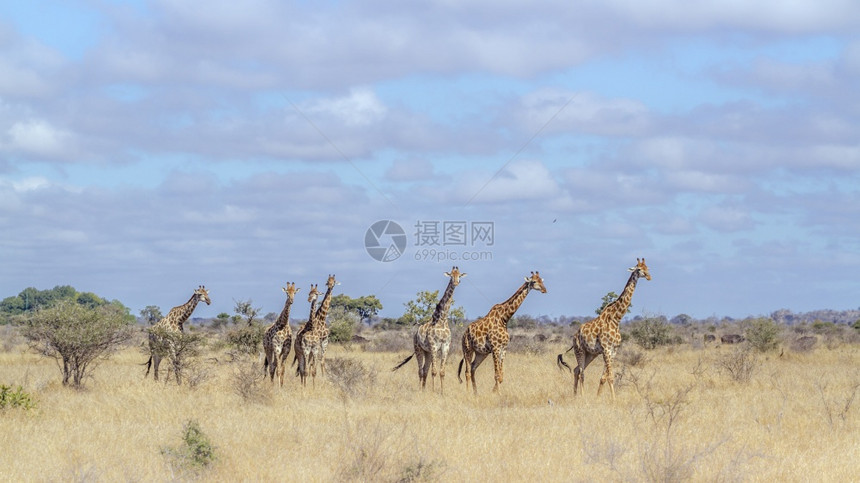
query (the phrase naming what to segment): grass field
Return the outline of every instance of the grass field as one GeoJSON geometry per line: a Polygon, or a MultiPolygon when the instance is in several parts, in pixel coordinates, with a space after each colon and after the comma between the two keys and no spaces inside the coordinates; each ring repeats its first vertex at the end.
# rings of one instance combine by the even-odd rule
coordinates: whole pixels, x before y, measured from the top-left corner
{"type": "Polygon", "coordinates": [[[197,479],[212,481],[711,481],[856,481],[860,472],[860,346],[848,344],[801,353],[786,351],[760,356],[750,361],[751,373],[736,379],[724,369],[739,356],[731,346],[697,348],[682,346],[638,353],[619,367],[616,403],[611,403],[607,393],[595,396],[602,365],[599,359],[586,372],[586,393],[574,399],[570,374],[557,370],[555,356],[566,348],[567,338],[536,350],[508,354],[502,394],[492,394],[492,363],[489,359],[477,370],[478,397],[456,380],[459,349],[454,350],[448,365],[444,393],[417,390],[417,371],[414,361],[395,373],[390,370],[407,352],[365,352],[358,347],[329,346],[329,374],[303,390],[291,371],[283,390],[255,378],[262,370],[258,360],[229,361],[223,352],[201,355],[194,388],[144,379],[143,356],[137,347],[125,349],[97,367],[83,391],[62,387],[56,364],[29,351],[24,344],[9,344],[0,355],[0,384],[20,386],[37,400],[34,410],[8,409],[1,412],[0,481],[155,481],[197,479]],[[184,426],[193,419],[214,449],[214,461],[204,466],[182,458],[184,426]],[[240,396],[242,382],[251,389],[240,396]]]}

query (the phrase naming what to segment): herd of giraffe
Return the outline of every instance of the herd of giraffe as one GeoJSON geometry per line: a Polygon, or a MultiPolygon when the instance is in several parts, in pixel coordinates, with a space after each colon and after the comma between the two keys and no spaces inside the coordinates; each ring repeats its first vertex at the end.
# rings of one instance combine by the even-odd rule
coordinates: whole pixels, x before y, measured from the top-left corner
{"type": "MultiPolygon", "coordinates": [[[[292,345],[294,349],[293,364],[298,363],[296,373],[304,387],[309,374],[314,382],[319,364],[321,375],[325,375],[325,357],[329,332],[326,322],[333,289],[338,283],[333,275],[329,275],[323,300],[317,308],[319,291],[313,283],[307,299],[311,306],[308,322],[299,328],[294,338],[289,324],[290,310],[299,289],[292,282],[283,288],[286,298],[284,308],[276,321],[266,329],[263,342],[265,354],[264,369],[272,381],[278,375],[279,386],[283,387],[286,362],[292,345]]],[[[584,383],[584,370],[599,355],[603,354],[604,370],[598,388],[598,396],[604,385],[608,383],[613,401],[615,396],[612,362],[621,343],[619,324],[629,306],[639,277],[652,280],[644,258],[638,259],[636,266],[629,269],[631,274],[620,296],[605,307],[597,317],[579,327],[573,338],[573,344],[565,353],[573,350],[578,363],[573,371],[563,358],[564,353],[557,355],[557,364],[573,373],[575,395],[584,383]]],[[[539,273],[534,271],[507,300],[493,306],[487,314],[468,325],[462,337],[463,357],[458,366],[458,378],[461,383],[464,366],[466,383],[477,394],[475,371],[485,358],[492,354],[495,374],[494,392],[499,392],[504,374],[504,359],[510,338],[507,325],[531,290],[548,292],[539,273]]],[[[449,281],[430,321],[419,326],[413,336],[414,352],[392,369],[396,371],[415,356],[418,366],[419,386],[426,389],[427,375],[431,374],[431,389],[435,389],[435,377],[439,375],[439,392],[443,393],[445,370],[451,339],[448,315],[455,289],[466,275],[455,265],[450,272],[444,272],[449,281]]],[[[154,369],[154,378],[158,381],[158,369],[163,353],[155,348],[164,345],[172,362],[177,383],[181,383],[177,356],[171,340],[163,340],[165,333],[181,333],[185,322],[201,300],[211,304],[207,290],[201,284],[187,303],[174,308],[150,330],[150,356],[145,377],[154,369]]]]}

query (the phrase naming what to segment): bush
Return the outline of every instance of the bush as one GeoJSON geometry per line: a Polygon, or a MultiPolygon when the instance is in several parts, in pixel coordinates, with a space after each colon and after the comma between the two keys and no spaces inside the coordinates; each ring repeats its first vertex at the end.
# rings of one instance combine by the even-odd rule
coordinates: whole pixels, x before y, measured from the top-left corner
{"type": "Polygon", "coordinates": [[[746,339],[751,347],[761,352],[768,352],[776,349],[780,342],[780,334],[781,330],[779,325],[770,318],[759,318],[751,321],[749,326],[746,330],[746,339]]]}
{"type": "Polygon", "coordinates": [[[342,307],[333,307],[329,313],[330,326],[329,341],[337,343],[350,342],[360,321],[357,314],[348,311],[342,307]]]}
{"type": "Polygon", "coordinates": [[[228,342],[232,346],[241,354],[258,354],[262,347],[262,343],[265,332],[265,328],[259,324],[253,323],[230,331],[227,335],[228,342]]]}
{"type": "Polygon", "coordinates": [[[235,393],[241,397],[244,401],[249,402],[265,403],[269,401],[272,395],[271,390],[271,385],[265,383],[266,375],[259,367],[256,362],[247,357],[239,361],[233,373],[232,382],[232,387],[235,393]]]}
{"type": "Polygon", "coordinates": [[[164,379],[165,383],[169,380],[171,371],[175,373],[177,384],[181,384],[183,376],[190,376],[189,383],[193,388],[205,379],[205,375],[194,358],[199,355],[204,341],[202,335],[189,332],[181,332],[169,329],[163,326],[152,326],[147,331],[155,338],[151,338],[148,348],[142,349],[146,354],[158,354],[161,359],[168,362],[168,375],[164,379]]]}
{"type": "Polygon", "coordinates": [[[376,382],[377,371],[367,367],[358,360],[342,358],[333,358],[326,361],[326,373],[330,381],[340,390],[343,397],[347,399],[359,396],[365,396],[371,391],[376,382]]]}
{"type": "Polygon", "coordinates": [[[749,381],[754,373],[758,368],[760,364],[756,356],[748,348],[738,347],[733,351],[719,357],[716,362],[716,366],[719,371],[727,375],[733,380],[737,382],[745,383],[749,381]]]}
{"type": "Polygon", "coordinates": [[[63,375],[62,385],[81,386],[84,377],[88,376],[98,360],[117,350],[130,339],[132,317],[114,305],[95,307],[86,307],[71,301],[61,301],[55,305],[37,310],[28,320],[23,332],[25,337],[30,341],[31,347],[43,355],[56,359],[63,375]]]}
{"type": "Polygon", "coordinates": [[[177,448],[166,448],[161,450],[162,454],[173,458],[175,464],[181,468],[190,469],[194,470],[207,467],[216,460],[215,449],[209,438],[201,429],[198,423],[193,420],[188,420],[184,426],[183,430],[182,445],[177,448]]]}
{"type": "Polygon", "coordinates": [[[35,408],[35,403],[32,398],[28,393],[24,392],[22,387],[20,386],[14,389],[10,386],[4,385],[0,385],[0,410],[4,410],[8,408],[19,408],[25,410],[35,408]]]}
{"type": "Polygon", "coordinates": [[[659,346],[668,345],[674,342],[672,331],[672,327],[662,318],[648,318],[631,322],[629,331],[631,338],[639,345],[645,349],[653,349],[659,346]]]}

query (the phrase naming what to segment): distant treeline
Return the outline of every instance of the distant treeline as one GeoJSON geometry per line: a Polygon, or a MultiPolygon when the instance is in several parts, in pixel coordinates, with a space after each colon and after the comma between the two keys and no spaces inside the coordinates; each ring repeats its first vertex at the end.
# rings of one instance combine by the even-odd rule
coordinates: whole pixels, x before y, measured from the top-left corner
{"type": "Polygon", "coordinates": [[[122,309],[124,313],[129,313],[129,309],[120,302],[116,300],[109,301],[91,292],[78,292],[73,286],[63,285],[51,289],[41,290],[31,287],[26,288],[17,295],[7,297],[0,302],[0,323],[6,324],[12,322],[16,319],[29,314],[45,307],[49,307],[62,300],[73,300],[78,304],[90,308],[109,305],[113,305],[122,309]]]}

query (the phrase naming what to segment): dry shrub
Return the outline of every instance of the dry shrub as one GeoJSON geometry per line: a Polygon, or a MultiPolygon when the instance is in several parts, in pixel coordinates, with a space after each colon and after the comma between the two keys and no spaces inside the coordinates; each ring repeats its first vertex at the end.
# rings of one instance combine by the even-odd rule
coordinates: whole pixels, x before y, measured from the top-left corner
{"type": "Polygon", "coordinates": [[[718,356],[715,365],[718,371],[726,375],[735,382],[745,383],[749,381],[761,364],[756,355],[749,348],[743,347],[738,347],[732,351],[718,356]]]}
{"type": "Polygon", "coordinates": [[[517,353],[531,355],[538,355],[546,352],[546,345],[544,341],[534,337],[520,334],[511,335],[511,338],[507,347],[507,352],[512,353],[517,353]]]}
{"type": "Polygon", "coordinates": [[[633,367],[643,367],[649,360],[645,352],[636,349],[632,347],[624,348],[618,352],[617,360],[623,365],[633,367]]]}
{"type": "Polygon", "coordinates": [[[239,395],[243,400],[248,402],[267,403],[270,401],[272,396],[271,385],[266,384],[265,375],[255,360],[249,357],[242,357],[236,361],[232,379],[232,388],[235,394],[239,395]]]}
{"type": "Polygon", "coordinates": [[[365,345],[366,352],[401,352],[413,349],[413,340],[411,332],[399,331],[381,331],[365,345]]]}
{"type": "Polygon", "coordinates": [[[376,383],[377,373],[375,369],[369,368],[361,362],[355,359],[347,358],[332,358],[326,361],[326,373],[329,379],[339,390],[344,398],[364,397],[373,389],[376,383]]]}
{"type": "Polygon", "coordinates": [[[816,337],[812,336],[804,336],[796,339],[791,343],[790,347],[792,351],[799,352],[808,352],[814,349],[817,343],[816,337]]]}

